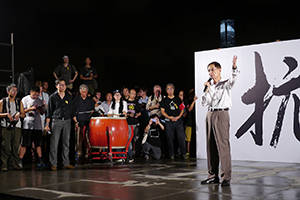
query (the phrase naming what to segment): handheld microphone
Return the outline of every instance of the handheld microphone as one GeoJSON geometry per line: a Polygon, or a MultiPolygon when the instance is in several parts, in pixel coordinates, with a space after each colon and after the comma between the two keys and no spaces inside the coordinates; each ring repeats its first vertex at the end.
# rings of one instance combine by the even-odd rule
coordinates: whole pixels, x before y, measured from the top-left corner
{"type": "MultiPolygon", "coordinates": [[[[208,86],[206,84],[205,87],[203,91],[204,92],[206,92],[208,86]]],[[[209,82],[213,79],[211,77],[210,77],[207,82],[209,82]]]]}

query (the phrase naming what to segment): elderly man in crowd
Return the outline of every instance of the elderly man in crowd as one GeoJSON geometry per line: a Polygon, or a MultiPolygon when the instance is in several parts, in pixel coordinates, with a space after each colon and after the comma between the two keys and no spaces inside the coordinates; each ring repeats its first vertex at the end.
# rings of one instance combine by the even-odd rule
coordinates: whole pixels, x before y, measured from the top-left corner
{"type": "Polygon", "coordinates": [[[146,105],[146,108],[149,112],[150,110],[150,116],[154,115],[155,114],[160,118],[161,118],[160,103],[162,101],[161,88],[159,85],[155,85],[153,88],[153,95],[150,96],[146,105]]]}
{"type": "Polygon", "coordinates": [[[77,155],[80,157],[87,156],[86,151],[86,147],[85,149],[83,148],[84,144],[84,141],[88,127],[90,119],[94,110],[94,103],[93,99],[88,96],[88,93],[89,89],[87,85],[83,84],[79,87],[80,96],[79,96],[74,99],[74,111],[76,115],[73,119],[78,122],[75,125],[76,132],[77,136],[77,155]],[[85,132],[82,131],[86,130],[85,131],[85,132]]]}
{"type": "Polygon", "coordinates": [[[174,142],[175,132],[176,132],[181,155],[183,159],[187,159],[186,155],[185,134],[183,124],[182,116],[184,112],[183,105],[180,104],[183,104],[180,98],[175,96],[174,93],[175,88],[173,84],[169,83],[168,85],[167,83],[166,89],[168,96],[162,100],[161,105],[161,112],[162,114],[165,118],[166,123],[165,123],[168,146],[168,148],[170,157],[173,161],[174,157],[174,142]]]}

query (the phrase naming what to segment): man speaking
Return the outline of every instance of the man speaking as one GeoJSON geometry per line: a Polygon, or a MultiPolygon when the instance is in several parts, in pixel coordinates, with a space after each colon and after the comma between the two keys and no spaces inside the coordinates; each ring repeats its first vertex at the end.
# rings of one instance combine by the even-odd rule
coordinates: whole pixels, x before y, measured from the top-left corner
{"type": "Polygon", "coordinates": [[[221,161],[221,177],[222,181],[221,186],[229,186],[231,178],[231,155],[230,150],[229,135],[230,121],[228,111],[232,105],[231,94],[231,90],[236,80],[238,73],[236,62],[238,57],[234,55],[232,63],[232,73],[230,78],[225,80],[221,79],[221,65],[217,62],[213,62],[209,64],[207,68],[209,75],[211,78],[210,80],[204,83],[205,89],[204,93],[202,96],[201,102],[202,106],[207,106],[208,110],[205,121],[206,125],[207,143],[207,152],[208,178],[200,183],[202,184],[216,184],[220,182],[219,177],[219,161],[221,161]],[[212,83],[210,81],[212,78],[212,83]]]}

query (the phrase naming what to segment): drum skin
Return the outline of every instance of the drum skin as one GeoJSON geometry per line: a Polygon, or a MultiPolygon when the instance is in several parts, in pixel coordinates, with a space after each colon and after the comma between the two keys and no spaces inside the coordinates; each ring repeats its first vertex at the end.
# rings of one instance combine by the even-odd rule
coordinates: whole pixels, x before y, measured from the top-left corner
{"type": "Polygon", "coordinates": [[[89,128],[89,140],[91,147],[107,148],[108,146],[107,130],[108,130],[112,137],[112,145],[111,143],[112,148],[118,148],[125,147],[127,143],[128,139],[129,131],[127,122],[125,117],[92,117],[90,121],[89,128]]]}

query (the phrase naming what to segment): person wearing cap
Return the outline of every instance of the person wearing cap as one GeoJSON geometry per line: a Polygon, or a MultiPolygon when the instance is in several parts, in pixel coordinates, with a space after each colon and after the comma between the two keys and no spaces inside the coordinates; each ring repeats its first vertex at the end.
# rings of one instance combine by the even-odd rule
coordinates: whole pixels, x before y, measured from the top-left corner
{"type": "Polygon", "coordinates": [[[108,116],[118,117],[118,116],[122,115],[126,115],[127,111],[127,102],[125,101],[121,101],[121,96],[122,98],[121,92],[119,90],[115,90],[113,93],[113,100],[111,104],[110,108],[108,112],[108,116]]]}
{"type": "Polygon", "coordinates": [[[150,116],[155,114],[160,118],[161,118],[160,103],[164,97],[164,96],[161,95],[161,86],[157,85],[156,84],[153,88],[153,95],[151,95],[148,99],[148,101],[146,105],[146,109],[150,112],[150,116]]]}
{"type": "Polygon", "coordinates": [[[78,75],[77,68],[76,70],[75,66],[69,63],[69,57],[66,55],[62,57],[63,63],[58,65],[53,72],[53,74],[56,79],[56,80],[60,77],[64,79],[66,81],[67,87],[67,88],[72,89],[73,87],[73,83],[77,77],[78,75]],[[72,79],[72,75],[74,74],[74,76],[72,79]]]}

